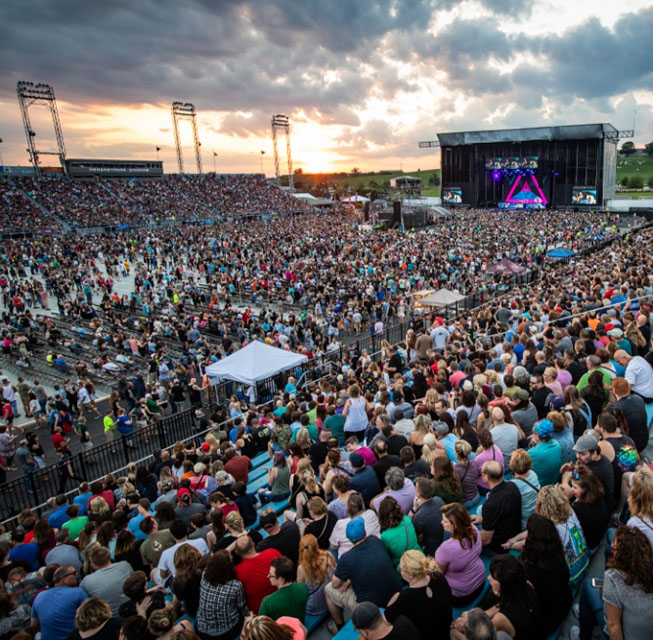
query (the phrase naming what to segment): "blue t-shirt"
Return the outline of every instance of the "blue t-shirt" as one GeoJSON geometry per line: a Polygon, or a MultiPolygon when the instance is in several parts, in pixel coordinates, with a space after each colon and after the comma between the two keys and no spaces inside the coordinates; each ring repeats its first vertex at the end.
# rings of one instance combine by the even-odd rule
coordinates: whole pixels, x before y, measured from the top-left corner
{"type": "Polygon", "coordinates": [[[93,495],[90,491],[75,497],[73,500],[74,504],[78,505],[79,509],[79,516],[87,515],[87,505],[89,498],[93,495]]]}
{"type": "Polygon", "coordinates": [[[65,640],[71,632],[75,630],[75,616],[78,606],[89,597],[81,587],[74,587],[60,586],[40,592],[36,597],[32,607],[31,616],[39,620],[42,638],[46,640],[65,640]]]}
{"type": "Polygon", "coordinates": [[[133,533],[136,540],[145,540],[149,537],[140,528],[140,524],[145,517],[142,513],[138,513],[128,521],[128,529],[133,533]]]}
{"type": "Polygon", "coordinates": [[[540,442],[534,447],[528,450],[528,452],[532,460],[532,469],[536,474],[540,482],[541,486],[553,485],[560,481],[560,468],[562,464],[562,454],[560,445],[557,441],[553,439],[547,442],[540,442]]]}
{"type": "Polygon", "coordinates": [[[29,563],[32,567],[34,571],[38,570],[40,565],[39,560],[40,549],[38,544],[34,543],[25,543],[15,546],[10,550],[8,558],[11,563],[17,560],[23,560],[29,563]]]}
{"type": "Polygon", "coordinates": [[[64,504],[52,514],[48,517],[48,522],[50,526],[57,529],[61,529],[63,524],[70,519],[66,512],[69,505],[68,504],[64,504]]]}

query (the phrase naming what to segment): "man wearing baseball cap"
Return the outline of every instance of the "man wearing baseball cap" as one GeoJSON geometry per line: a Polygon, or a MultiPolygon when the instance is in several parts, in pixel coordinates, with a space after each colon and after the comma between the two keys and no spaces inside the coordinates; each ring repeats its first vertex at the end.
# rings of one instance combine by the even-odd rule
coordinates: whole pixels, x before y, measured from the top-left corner
{"type": "Polygon", "coordinates": [[[536,444],[528,452],[532,460],[532,468],[539,480],[541,486],[555,484],[559,481],[560,475],[560,469],[562,462],[561,448],[559,443],[553,439],[554,427],[552,422],[548,419],[544,419],[535,424],[533,431],[533,438],[536,444]]]}
{"type": "Polygon", "coordinates": [[[353,545],[352,549],[339,560],[332,581],[326,585],[325,590],[327,605],[334,622],[329,630],[337,632],[344,624],[343,611],[347,609],[352,610],[357,606],[358,602],[369,601],[379,606],[386,606],[391,596],[402,588],[388,554],[379,538],[372,536],[366,536],[365,520],[358,515],[348,523],[346,529],[346,536],[353,545]]]}
{"type": "Polygon", "coordinates": [[[578,464],[583,464],[594,473],[601,483],[605,492],[605,502],[611,512],[616,506],[614,469],[611,462],[601,452],[597,438],[591,430],[580,437],[574,447],[577,457],[577,465],[571,463],[563,464],[560,470],[563,474],[560,486],[564,493],[570,498],[574,496],[571,484],[571,476],[578,464]]]}
{"type": "Polygon", "coordinates": [[[403,615],[398,616],[391,625],[380,611],[377,605],[371,602],[361,602],[354,610],[352,616],[352,623],[355,630],[358,631],[360,636],[366,640],[386,640],[415,638],[416,639],[420,637],[420,633],[411,620],[403,615]]]}

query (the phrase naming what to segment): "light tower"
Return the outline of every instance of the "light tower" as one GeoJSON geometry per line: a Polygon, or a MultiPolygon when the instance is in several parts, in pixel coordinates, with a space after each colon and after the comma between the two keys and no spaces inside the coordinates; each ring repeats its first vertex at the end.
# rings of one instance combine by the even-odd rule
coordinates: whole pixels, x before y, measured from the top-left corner
{"type": "Polygon", "coordinates": [[[272,116],[271,122],[275,173],[277,184],[280,184],[279,158],[277,144],[277,131],[280,130],[286,134],[286,147],[288,171],[288,182],[291,193],[294,187],[293,178],[290,133],[290,125],[289,118],[281,114],[272,116]]]}
{"type": "Polygon", "coordinates": [[[179,133],[179,121],[188,119],[191,123],[193,135],[196,167],[198,175],[202,173],[202,166],[201,153],[200,149],[201,145],[199,138],[197,122],[197,115],[195,107],[192,103],[184,103],[176,101],[172,103],[172,108],[171,110],[173,122],[173,128],[177,157],[179,173],[184,173],[183,155],[179,133]]]}
{"type": "Polygon", "coordinates": [[[53,88],[49,85],[41,83],[37,84],[20,80],[17,84],[17,95],[25,131],[30,159],[33,166],[36,178],[40,180],[41,174],[39,164],[39,155],[53,155],[58,156],[63,172],[66,173],[65,158],[66,154],[62,129],[59,117],[53,88]],[[29,117],[29,107],[36,104],[43,105],[50,109],[58,150],[56,151],[41,151],[37,149],[35,132],[31,125],[29,117]]]}

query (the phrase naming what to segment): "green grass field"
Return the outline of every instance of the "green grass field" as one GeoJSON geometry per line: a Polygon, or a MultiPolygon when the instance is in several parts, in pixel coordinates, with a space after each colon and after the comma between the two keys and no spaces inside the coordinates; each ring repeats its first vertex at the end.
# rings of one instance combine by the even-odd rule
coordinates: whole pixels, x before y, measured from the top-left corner
{"type": "MultiPolygon", "coordinates": [[[[336,185],[340,190],[345,190],[349,187],[360,192],[377,191],[382,191],[385,184],[395,177],[406,175],[421,178],[423,187],[422,196],[440,196],[440,188],[429,186],[428,181],[432,174],[440,174],[440,169],[425,169],[427,170],[411,171],[388,170],[381,172],[367,172],[356,175],[341,176],[330,174],[323,176],[330,185],[336,185]]],[[[649,181],[653,182],[653,157],[617,157],[617,179],[618,183],[625,175],[629,178],[636,176],[641,177],[645,186],[649,181]]],[[[628,195],[634,198],[653,197],[653,192],[619,192],[623,195],[628,195]]]]}
{"type": "Polygon", "coordinates": [[[632,177],[637,176],[641,177],[644,183],[649,179],[653,179],[653,157],[629,157],[631,158],[617,157],[617,173],[618,181],[624,176],[632,177]]]}

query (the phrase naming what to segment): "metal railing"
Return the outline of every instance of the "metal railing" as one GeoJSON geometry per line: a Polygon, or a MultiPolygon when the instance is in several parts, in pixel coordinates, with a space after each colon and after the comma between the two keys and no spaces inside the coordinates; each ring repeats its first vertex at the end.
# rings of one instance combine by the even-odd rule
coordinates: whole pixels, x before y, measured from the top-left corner
{"type": "Polygon", "coordinates": [[[131,434],[124,436],[117,431],[113,441],[108,441],[44,467],[0,485],[0,491],[3,497],[0,503],[0,517],[5,525],[23,509],[42,505],[52,496],[68,491],[84,480],[89,481],[100,478],[152,453],[153,449],[171,447],[175,442],[197,435],[193,408],[189,409],[153,422],[143,427],[135,428],[131,434]]]}

